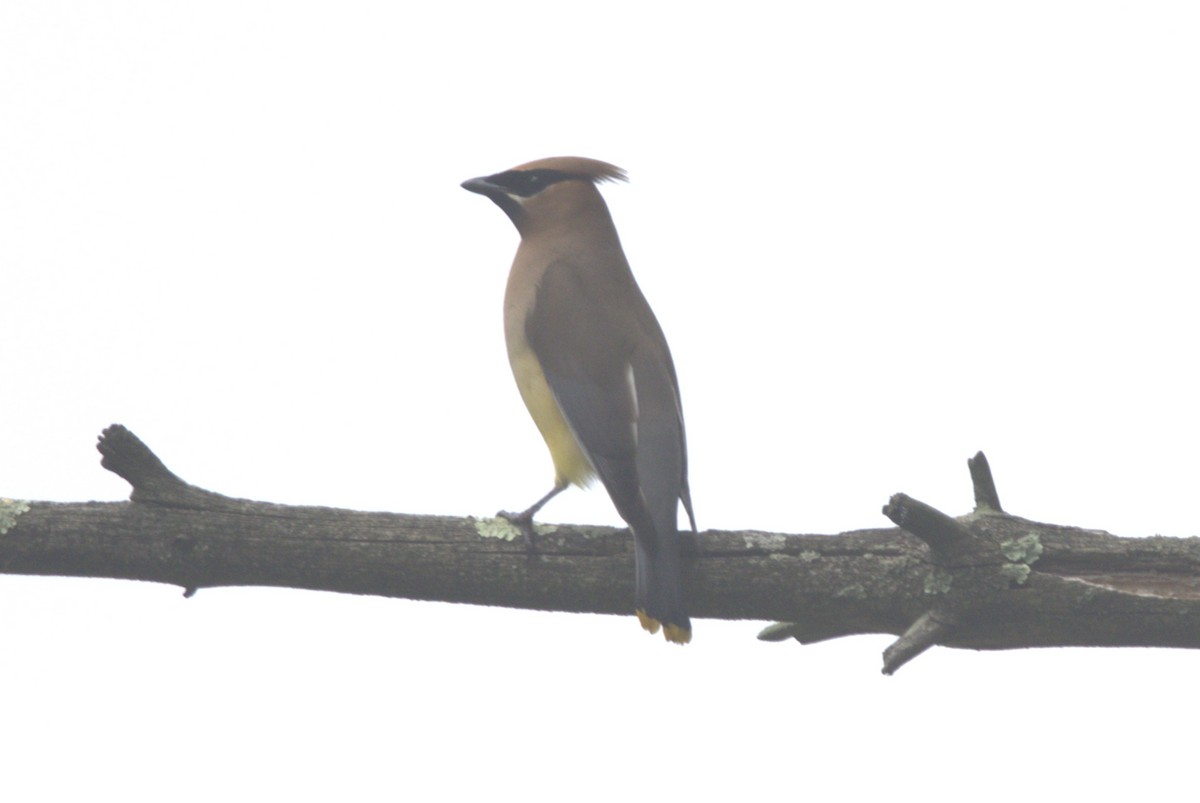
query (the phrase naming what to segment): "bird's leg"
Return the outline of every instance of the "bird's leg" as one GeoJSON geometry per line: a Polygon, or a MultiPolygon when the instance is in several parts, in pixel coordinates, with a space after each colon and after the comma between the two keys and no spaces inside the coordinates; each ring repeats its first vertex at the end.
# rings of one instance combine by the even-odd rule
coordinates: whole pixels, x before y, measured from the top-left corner
{"type": "Polygon", "coordinates": [[[527,509],[519,513],[515,513],[503,511],[498,512],[497,516],[504,519],[521,528],[528,552],[534,553],[534,539],[533,517],[554,497],[566,489],[569,483],[559,480],[551,490],[527,509]]]}

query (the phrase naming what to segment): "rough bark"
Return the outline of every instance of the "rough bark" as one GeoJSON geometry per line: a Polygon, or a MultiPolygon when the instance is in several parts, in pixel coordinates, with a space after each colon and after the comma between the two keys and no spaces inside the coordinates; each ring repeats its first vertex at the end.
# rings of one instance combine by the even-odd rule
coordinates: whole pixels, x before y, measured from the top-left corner
{"type": "MultiPolygon", "coordinates": [[[[884,654],[884,671],[889,674],[933,644],[984,650],[1047,646],[1129,646],[1200,647],[1200,538],[1120,538],[1103,532],[1028,521],[1003,512],[983,454],[969,461],[977,501],[973,513],[955,519],[898,493],[883,510],[898,527],[821,536],[707,531],[688,539],[687,589],[696,618],[783,620],[761,633],[768,640],[795,638],[804,643],[857,634],[890,633],[900,637],[884,654]]],[[[132,483],[131,501],[116,503],[0,502],[0,570],[5,573],[120,578],[177,584],[186,589],[241,585],[276,586],[523,608],[618,614],[631,614],[633,594],[632,541],[625,531],[602,527],[540,526],[531,554],[516,528],[505,520],[406,515],[278,505],[230,498],[193,487],[171,473],[143,443],[121,426],[112,426],[99,439],[103,465],[132,483]]]]}

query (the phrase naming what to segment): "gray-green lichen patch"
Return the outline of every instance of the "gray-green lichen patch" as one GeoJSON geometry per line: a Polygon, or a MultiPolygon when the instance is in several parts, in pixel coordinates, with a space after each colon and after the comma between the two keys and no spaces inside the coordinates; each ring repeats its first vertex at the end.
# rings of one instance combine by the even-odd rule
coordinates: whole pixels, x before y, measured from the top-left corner
{"type": "Polygon", "coordinates": [[[1044,550],[1036,533],[1030,533],[1020,538],[1003,542],[1000,547],[1005,558],[1012,562],[1030,565],[1037,561],[1044,550]]]}
{"type": "Polygon", "coordinates": [[[821,554],[813,550],[804,550],[799,553],[798,558],[803,562],[812,562],[820,559],[821,554]]]}
{"type": "MultiPolygon", "coordinates": [[[[483,519],[474,519],[473,521],[477,534],[485,538],[495,538],[507,541],[512,541],[524,535],[522,529],[504,517],[494,517],[483,519]]],[[[534,523],[534,532],[540,535],[545,535],[555,532],[557,528],[553,525],[539,524],[534,523]]]]}
{"type": "Polygon", "coordinates": [[[934,568],[926,578],[924,584],[924,593],[932,595],[949,593],[953,583],[953,576],[948,572],[939,568],[934,568]]]}
{"type": "Polygon", "coordinates": [[[17,500],[6,498],[0,498],[0,534],[4,534],[14,526],[19,516],[30,509],[29,503],[24,500],[17,500]]]}
{"type": "Polygon", "coordinates": [[[474,519],[474,527],[480,536],[486,538],[496,538],[508,541],[514,540],[522,534],[520,528],[503,518],[496,517],[485,519],[474,519]]]}
{"type": "Polygon", "coordinates": [[[747,533],[744,537],[743,543],[747,549],[755,549],[773,551],[781,550],[787,541],[786,536],[770,533],[747,533]]]}
{"type": "Polygon", "coordinates": [[[1002,565],[1000,569],[1000,575],[1016,585],[1021,585],[1025,583],[1031,573],[1030,566],[1039,559],[1044,549],[1036,533],[1030,533],[1020,538],[1003,542],[1000,546],[1001,552],[1009,562],[1002,565]]]}
{"type": "Polygon", "coordinates": [[[1031,572],[1029,566],[1023,563],[1006,563],[1001,566],[999,571],[1001,576],[1018,585],[1022,585],[1028,578],[1031,572]]]}

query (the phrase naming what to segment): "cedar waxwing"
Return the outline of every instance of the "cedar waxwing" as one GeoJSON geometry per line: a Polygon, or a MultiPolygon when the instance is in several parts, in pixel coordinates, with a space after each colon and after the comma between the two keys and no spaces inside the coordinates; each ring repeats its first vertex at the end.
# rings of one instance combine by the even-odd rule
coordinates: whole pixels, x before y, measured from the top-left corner
{"type": "Polygon", "coordinates": [[[666,640],[687,644],[692,632],[683,599],[677,513],[681,500],[694,532],[695,524],[688,486],[685,435],[676,373],[664,334],[633,277],[607,207],[595,184],[627,178],[623,170],[600,161],[575,156],[538,160],[489,176],[467,180],[462,187],[492,199],[514,223],[521,238],[507,283],[504,320],[509,359],[521,396],[549,448],[555,469],[554,489],[514,519],[528,524],[541,507],[570,484],[585,486],[597,475],[635,538],[636,612],[643,627],[654,634],[662,624],[666,640]]]}

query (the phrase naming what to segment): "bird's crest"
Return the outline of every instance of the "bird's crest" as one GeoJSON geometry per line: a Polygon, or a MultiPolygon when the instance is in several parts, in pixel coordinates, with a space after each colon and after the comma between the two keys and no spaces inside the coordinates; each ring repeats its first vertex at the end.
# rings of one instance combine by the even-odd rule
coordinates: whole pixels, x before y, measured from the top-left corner
{"type": "Polygon", "coordinates": [[[610,181],[628,181],[628,176],[623,169],[602,161],[584,157],[564,156],[539,159],[513,168],[515,171],[552,170],[599,183],[610,181]]]}

